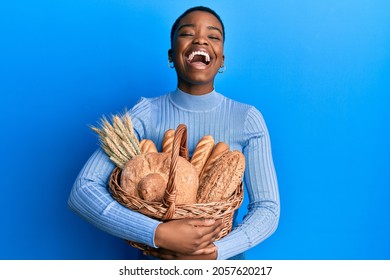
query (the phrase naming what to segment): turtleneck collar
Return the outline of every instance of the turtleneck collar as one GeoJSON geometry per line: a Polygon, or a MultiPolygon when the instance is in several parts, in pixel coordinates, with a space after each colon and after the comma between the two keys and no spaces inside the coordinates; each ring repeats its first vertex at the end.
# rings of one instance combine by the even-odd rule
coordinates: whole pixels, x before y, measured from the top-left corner
{"type": "Polygon", "coordinates": [[[185,92],[177,88],[176,90],[170,93],[170,99],[173,104],[185,110],[190,111],[209,111],[213,109],[218,106],[222,102],[223,96],[214,90],[209,93],[201,95],[192,95],[185,92]]]}

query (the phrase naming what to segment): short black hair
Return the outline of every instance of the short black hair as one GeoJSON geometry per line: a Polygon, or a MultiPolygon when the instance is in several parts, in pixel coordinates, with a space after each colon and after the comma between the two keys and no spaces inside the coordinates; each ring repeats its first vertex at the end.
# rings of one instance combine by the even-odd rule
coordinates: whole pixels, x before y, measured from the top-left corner
{"type": "Polygon", "coordinates": [[[201,6],[198,6],[187,9],[183,14],[182,14],[177,18],[172,27],[170,36],[171,44],[172,46],[174,34],[177,29],[181,19],[190,13],[196,11],[200,11],[207,12],[215,16],[221,24],[222,28],[223,36],[223,41],[225,41],[225,30],[224,25],[219,15],[213,10],[207,7],[201,6]]]}

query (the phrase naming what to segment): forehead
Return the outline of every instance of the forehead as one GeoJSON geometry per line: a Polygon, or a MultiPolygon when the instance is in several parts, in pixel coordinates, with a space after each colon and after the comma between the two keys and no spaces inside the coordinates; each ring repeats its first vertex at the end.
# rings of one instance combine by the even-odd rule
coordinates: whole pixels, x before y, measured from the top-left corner
{"type": "Polygon", "coordinates": [[[208,12],[202,11],[193,11],[185,16],[180,20],[179,27],[184,24],[191,24],[196,26],[198,25],[213,26],[218,28],[222,30],[222,26],[219,20],[212,14],[208,12]]]}

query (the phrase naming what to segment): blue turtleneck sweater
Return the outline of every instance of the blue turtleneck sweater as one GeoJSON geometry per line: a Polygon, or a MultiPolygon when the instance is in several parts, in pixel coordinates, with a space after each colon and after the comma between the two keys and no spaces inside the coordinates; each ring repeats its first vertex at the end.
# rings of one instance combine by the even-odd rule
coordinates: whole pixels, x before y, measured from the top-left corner
{"type": "MultiPolygon", "coordinates": [[[[228,259],[236,256],[255,246],[270,236],[276,229],[279,219],[279,195],[276,175],[272,158],[270,139],[266,125],[260,112],[252,106],[234,101],[214,91],[200,96],[191,95],[177,89],[171,93],[155,98],[142,98],[129,112],[133,122],[135,131],[139,139],[151,139],[161,151],[162,140],[166,130],[175,128],[182,123],[187,126],[188,144],[190,155],[192,154],[198,141],[205,135],[212,135],[216,143],[222,141],[228,144],[231,150],[237,150],[242,151],[246,159],[246,167],[243,181],[248,202],[247,212],[242,221],[225,237],[215,243],[218,249],[218,259],[228,259]]],[[[71,209],[102,230],[121,238],[154,246],[154,237],[155,231],[160,222],[126,208],[113,199],[108,190],[108,179],[115,165],[110,160],[103,150],[99,148],[88,160],[75,181],[68,203],[71,209]]]]}

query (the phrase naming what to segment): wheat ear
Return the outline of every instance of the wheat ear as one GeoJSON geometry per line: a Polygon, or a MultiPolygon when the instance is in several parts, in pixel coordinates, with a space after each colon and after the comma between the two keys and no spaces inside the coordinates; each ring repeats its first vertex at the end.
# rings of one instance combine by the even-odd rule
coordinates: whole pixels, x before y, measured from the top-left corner
{"type": "Polygon", "coordinates": [[[101,122],[101,128],[91,126],[91,129],[99,135],[101,146],[106,153],[110,158],[118,167],[123,168],[128,161],[141,153],[139,142],[135,135],[133,125],[130,117],[127,113],[122,119],[116,115],[111,116],[111,122],[104,116],[102,117],[101,122]]]}

